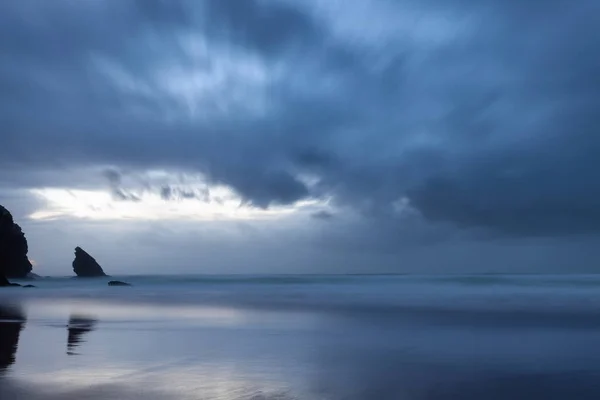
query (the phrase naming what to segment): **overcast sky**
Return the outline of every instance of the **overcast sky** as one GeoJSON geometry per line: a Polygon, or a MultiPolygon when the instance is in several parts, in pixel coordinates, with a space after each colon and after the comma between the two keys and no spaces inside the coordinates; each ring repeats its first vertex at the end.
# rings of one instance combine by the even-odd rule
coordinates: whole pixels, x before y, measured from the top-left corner
{"type": "Polygon", "coordinates": [[[407,272],[600,272],[600,2],[593,0],[200,0],[195,1],[155,0],[1,0],[0,4],[0,203],[10,209],[26,233],[37,274],[69,275],[75,245],[88,250],[110,273],[407,272]]]}

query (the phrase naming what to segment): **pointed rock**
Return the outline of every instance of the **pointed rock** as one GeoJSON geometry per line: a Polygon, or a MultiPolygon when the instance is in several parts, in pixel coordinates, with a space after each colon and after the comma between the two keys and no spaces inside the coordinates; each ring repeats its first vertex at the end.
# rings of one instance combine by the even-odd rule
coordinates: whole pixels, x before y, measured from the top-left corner
{"type": "Polygon", "coordinates": [[[75,251],[75,258],[73,262],[73,269],[75,273],[78,277],[102,277],[106,276],[106,275],[101,267],[94,258],[81,248],[76,246],[75,251]]]}

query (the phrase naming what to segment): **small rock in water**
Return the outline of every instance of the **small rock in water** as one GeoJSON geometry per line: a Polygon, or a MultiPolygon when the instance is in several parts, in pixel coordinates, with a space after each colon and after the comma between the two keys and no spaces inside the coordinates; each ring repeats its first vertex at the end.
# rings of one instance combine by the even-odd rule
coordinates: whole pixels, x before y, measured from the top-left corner
{"type": "Polygon", "coordinates": [[[35,285],[27,284],[29,285],[24,285],[23,288],[36,288],[36,287],[35,285]]]}
{"type": "Polygon", "coordinates": [[[133,286],[130,284],[125,282],[119,281],[109,281],[108,284],[110,286],[133,286]]]}

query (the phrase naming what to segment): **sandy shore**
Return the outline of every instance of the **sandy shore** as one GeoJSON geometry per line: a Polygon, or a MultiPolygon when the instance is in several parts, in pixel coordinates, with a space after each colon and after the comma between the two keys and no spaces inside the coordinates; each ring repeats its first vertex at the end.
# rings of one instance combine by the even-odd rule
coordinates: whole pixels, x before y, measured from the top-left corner
{"type": "Polygon", "coordinates": [[[61,399],[151,399],[353,400],[390,399],[407,400],[467,399],[600,399],[600,331],[597,324],[581,315],[570,319],[557,315],[531,313],[525,318],[521,315],[464,311],[427,313],[394,311],[374,312],[368,309],[296,307],[290,309],[193,303],[157,305],[155,301],[144,304],[141,290],[133,301],[127,301],[127,294],[115,300],[43,295],[0,297],[0,400],[61,399]]]}

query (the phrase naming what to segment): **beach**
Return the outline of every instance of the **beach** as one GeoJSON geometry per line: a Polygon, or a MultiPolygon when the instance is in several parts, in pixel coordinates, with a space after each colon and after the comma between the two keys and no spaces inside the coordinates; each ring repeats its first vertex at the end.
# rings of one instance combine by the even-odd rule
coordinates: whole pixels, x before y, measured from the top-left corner
{"type": "Polygon", "coordinates": [[[189,276],[117,277],[132,283],[134,287],[110,288],[103,279],[50,278],[37,280],[35,289],[8,288],[0,292],[0,399],[251,399],[255,400],[322,399],[340,400],[395,399],[600,399],[600,276],[536,276],[522,275],[448,276],[297,276],[189,276]]]}

